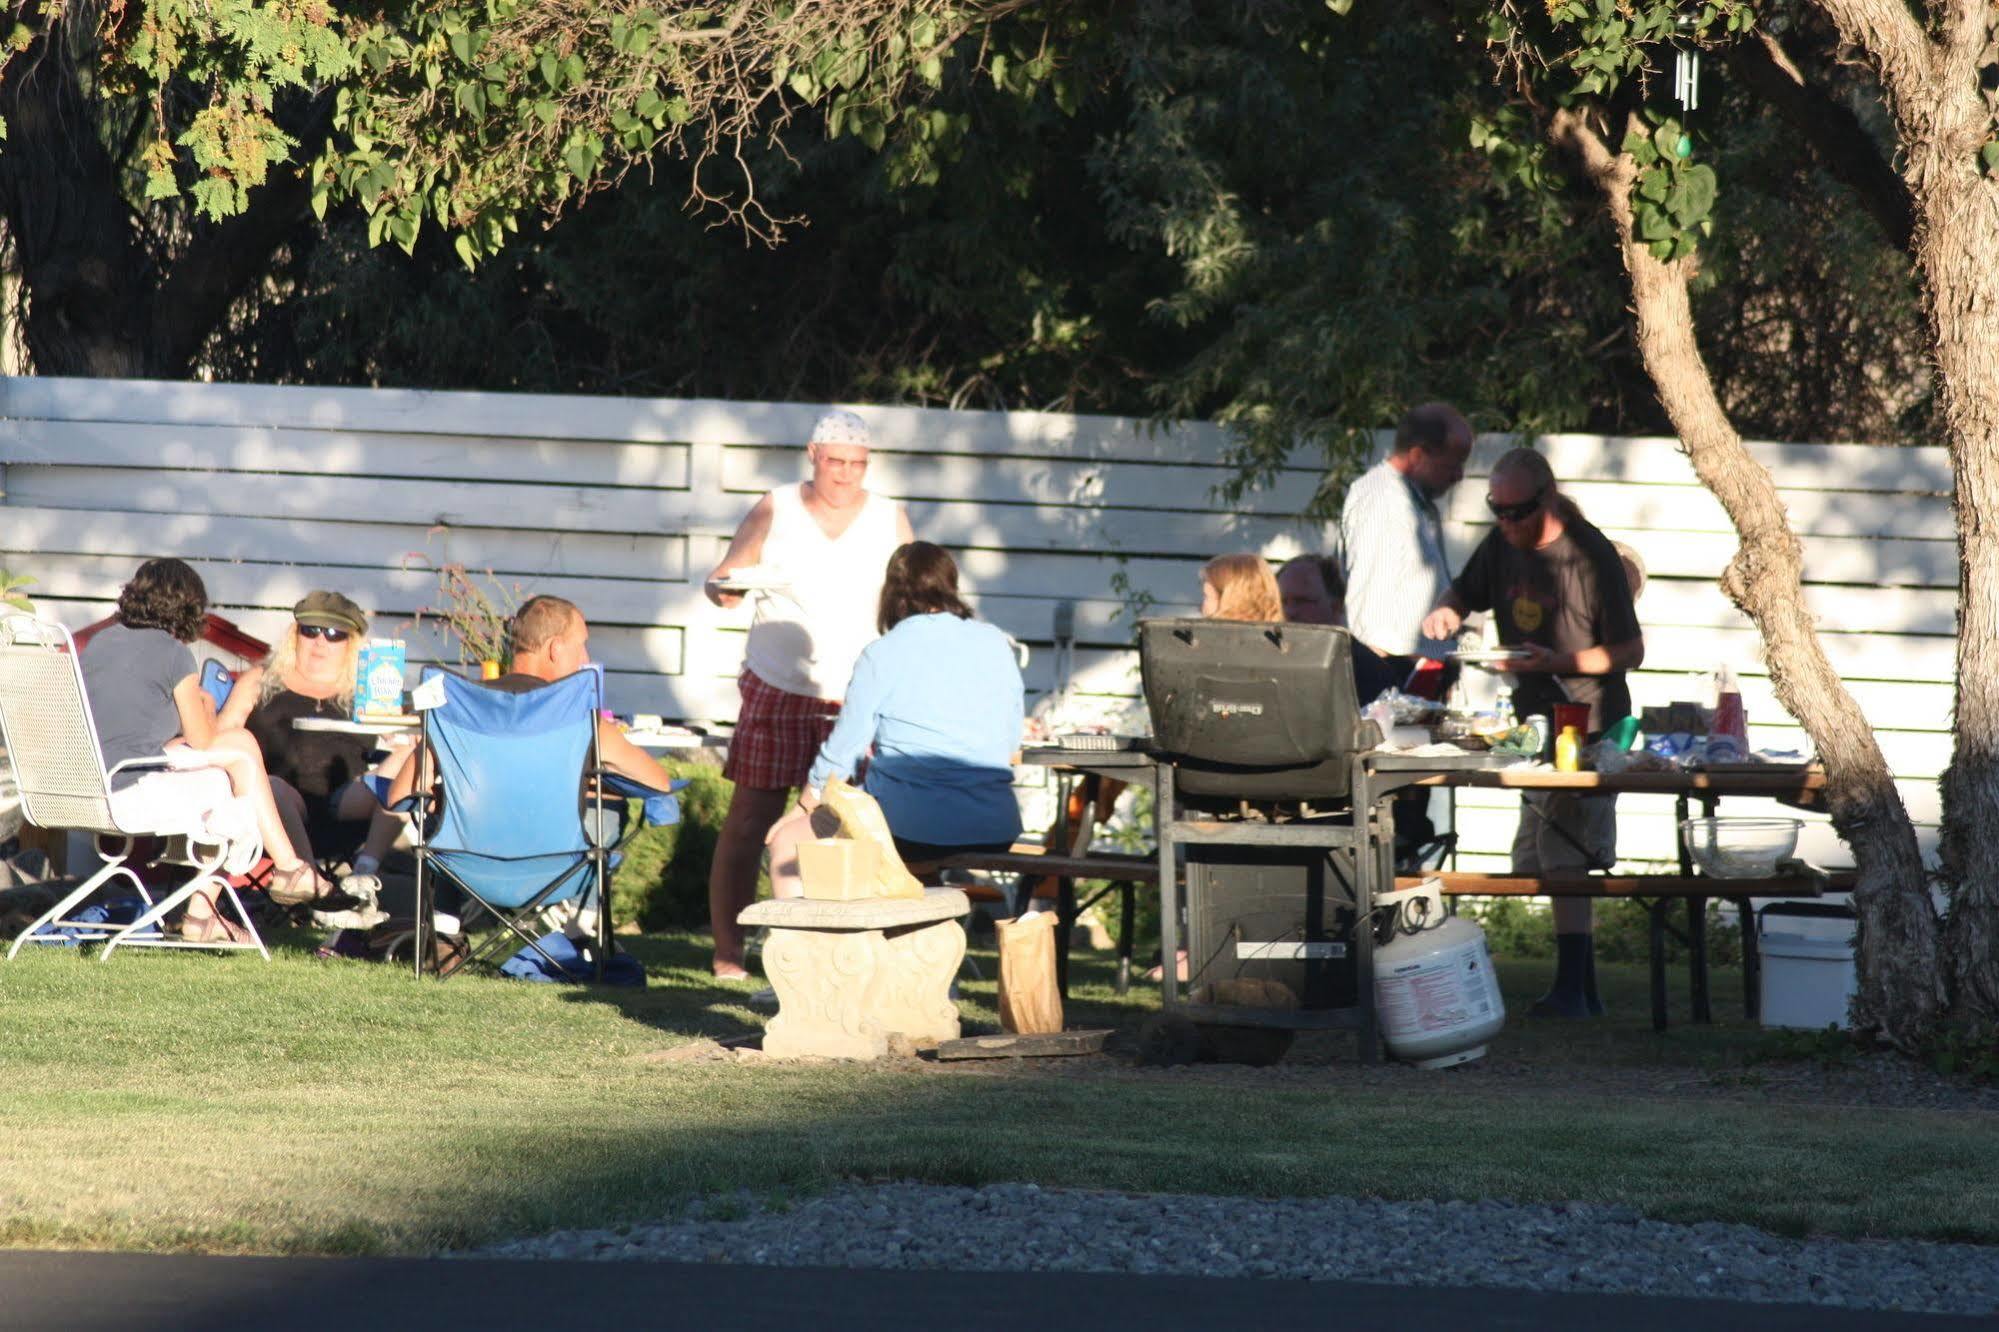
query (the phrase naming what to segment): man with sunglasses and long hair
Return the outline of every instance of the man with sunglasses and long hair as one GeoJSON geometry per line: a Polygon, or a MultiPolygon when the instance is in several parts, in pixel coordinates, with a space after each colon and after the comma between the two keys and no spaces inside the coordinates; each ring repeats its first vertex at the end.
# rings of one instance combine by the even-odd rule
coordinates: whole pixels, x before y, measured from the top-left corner
{"type": "MultiPolygon", "coordinates": [[[[1519,715],[1552,715],[1558,701],[1589,706],[1588,740],[1632,711],[1625,673],[1642,664],[1644,644],[1623,562],[1615,546],[1560,493],[1546,458],[1522,447],[1501,457],[1490,476],[1487,504],[1495,523],[1422,626],[1424,634],[1442,639],[1455,633],[1470,610],[1492,611],[1501,645],[1514,654],[1497,666],[1518,681],[1512,695],[1519,715]]],[[[1616,859],[1614,795],[1540,791],[1524,796],[1512,852],[1513,872],[1521,876],[1609,869],[1616,859]]],[[[1592,902],[1584,897],[1554,899],[1558,971],[1551,991],[1530,1008],[1530,1015],[1580,1018],[1602,1015],[1594,974],[1592,902]]]]}

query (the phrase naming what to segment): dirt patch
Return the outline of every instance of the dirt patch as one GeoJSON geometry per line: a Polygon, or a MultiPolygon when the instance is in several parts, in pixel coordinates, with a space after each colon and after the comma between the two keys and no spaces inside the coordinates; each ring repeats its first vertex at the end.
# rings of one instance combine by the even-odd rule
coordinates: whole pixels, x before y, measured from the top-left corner
{"type": "Polygon", "coordinates": [[[925,1064],[939,1076],[1049,1077],[1320,1089],[1407,1087],[1412,1090],[1452,1086],[1471,1091],[1710,1102],[1721,1101],[1999,1114],[1999,1087],[1946,1076],[1920,1062],[1885,1052],[1838,1052],[1835,1047],[1809,1057],[1776,1057],[1755,1049],[1733,1050],[1702,1061],[1644,1061],[1643,1037],[1578,1028],[1575,1046],[1567,1050],[1537,1033],[1531,1043],[1510,1041],[1510,1027],[1482,1059],[1444,1070],[1425,1070],[1392,1062],[1359,1064],[1350,1035],[1303,1032],[1280,1063],[1266,1067],[1203,1063],[1164,1068],[1143,1067],[1134,1060],[1135,1032],[1123,1030],[1100,1056],[925,1064]]]}

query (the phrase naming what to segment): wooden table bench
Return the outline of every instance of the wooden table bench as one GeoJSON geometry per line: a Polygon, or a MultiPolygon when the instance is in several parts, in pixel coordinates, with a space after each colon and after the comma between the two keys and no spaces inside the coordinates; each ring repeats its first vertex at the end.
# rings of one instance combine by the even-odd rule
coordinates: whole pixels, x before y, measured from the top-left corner
{"type": "Polygon", "coordinates": [[[1751,898],[1819,898],[1832,887],[1826,874],[1804,866],[1795,872],[1753,879],[1726,879],[1697,875],[1555,875],[1526,877],[1492,873],[1454,872],[1396,876],[1396,888],[1414,887],[1427,878],[1441,879],[1445,896],[1624,898],[1641,902],[1648,912],[1651,1001],[1654,1030],[1666,1030],[1665,938],[1670,927],[1666,915],[1673,902],[1685,902],[1691,1009],[1694,1021],[1712,1022],[1705,929],[1707,900],[1718,899],[1735,903],[1741,913],[1745,1015],[1752,1019],[1759,1017],[1761,963],[1751,898]]]}

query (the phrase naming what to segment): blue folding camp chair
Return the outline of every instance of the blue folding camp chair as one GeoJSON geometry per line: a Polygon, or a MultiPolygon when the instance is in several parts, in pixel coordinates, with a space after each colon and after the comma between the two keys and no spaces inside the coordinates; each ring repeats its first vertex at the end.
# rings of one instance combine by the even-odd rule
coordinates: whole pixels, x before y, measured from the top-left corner
{"type": "Polygon", "coordinates": [[[606,886],[616,850],[591,832],[606,826],[605,810],[621,808],[623,796],[646,799],[646,822],[673,822],[679,815],[672,796],[603,772],[596,737],[602,694],[602,673],[591,667],[531,692],[512,694],[433,669],[417,691],[423,738],[438,772],[436,791],[420,796],[423,834],[417,847],[415,965],[420,975],[428,957],[438,875],[462,891],[471,910],[490,915],[499,926],[465,960],[486,961],[524,945],[541,952],[531,918],[547,907],[578,899],[582,907],[597,906],[596,976],[613,949],[606,886]]]}

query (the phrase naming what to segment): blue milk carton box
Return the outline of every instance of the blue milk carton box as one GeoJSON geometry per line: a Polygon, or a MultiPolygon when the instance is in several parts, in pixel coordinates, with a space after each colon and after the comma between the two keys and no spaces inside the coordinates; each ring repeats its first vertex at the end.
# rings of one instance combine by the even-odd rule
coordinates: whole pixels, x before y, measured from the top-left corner
{"type": "Polygon", "coordinates": [[[400,716],[403,712],[403,693],[407,660],[404,640],[372,639],[361,648],[358,659],[354,712],[356,716],[400,716]]]}

